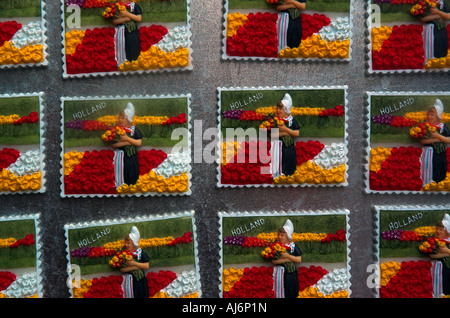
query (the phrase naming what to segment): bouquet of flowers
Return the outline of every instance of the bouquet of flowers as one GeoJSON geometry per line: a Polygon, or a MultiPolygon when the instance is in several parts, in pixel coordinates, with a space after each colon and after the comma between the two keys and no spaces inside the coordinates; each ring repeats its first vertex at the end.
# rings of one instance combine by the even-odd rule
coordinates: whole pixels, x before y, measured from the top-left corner
{"type": "MultiPolygon", "coordinates": [[[[130,9],[130,8],[129,4],[125,4],[117,2],[115,3],[110,3],[106,8],[102,14],[103,17],[107,19],[116,19],[121,17],[121,12],[125,12],[125,11],[130,9]]],[[[124,24],[126,28],[129,33],[133,32],[137,27],[135,21],[129,20],[131,21],[126,21],[124,24]]]]}
{"type": "MultiPolygon", "coordinates": [[[[431,138],[430,134],[436,132],[437,130],[437,126],[427,123],[422,123],[417,126],[410,129],[410,136],[416,138],[431,138]]],[[[432,144],[434,149],[437,153],[441,153],[445,151],[445,147],[444,143],[440,142],[436,142],[432,144]]]]}
{"type": "MultiPolygon", "coordinates": [[[[114,143],[118,142],[120,140],[120,136],[124,135],[131,132],[132,131],[128,128],[120,126],[113,126],[105,132],[102,136],[102,140],[107,142],[114,143]]],[[[124,147],[127,154],[127,156],[131,156],[135,154],[136,154],[136,149],[134,146],[128,145],[124,147]]]]}
{"type": "MultiPolygon", "coordinates": [[[[266,259],[271,259],[276,260],[280,258],[282,253],[286,253],[285,252],[289,253],[290,251],[290,247],[280,243],[276,242],[272,243],[261,252],[261,256],[266,259]]],[[[290,262],[287,262],[283,264],[288,272],[292,272],[296,270],[296,267],[294,263],[290,262]]]]}
{"type": "MultiPolygon", "coordinates": [[[[424,17],[430,14],[430,9],[436,7],[436,2],[432,0],[420,0],[415,4],[414,4],[410,10],[411,15],[415,17],[424,17]]],[[[445,28],[445,21],[439,18],[434,20],[436,26],[440,31],[444,26],[445,28]]]]}
{"type": "MultiPolygon", "coordinates": [[[[277,128],[285,125],[285,121],[282,119],[278,117],[273,114],[268,114],[264,119],[259,127],[261,129],[266,129],[269,131],[273,128],[277,128]]],[[[286,147],[287,147],[291,146],[294,142],[293,138],[290,136],[283,136],[279,139],[281,139],[286,147]]]]}
{"type": "MultiPolygon", "coordinates": [[[[429,237],[426,241],[419,246],[419,250],[423,253],[428,255],[431,254],[436,254],[439,252],[439,248],[441,247],[445,247],[446,245],[446,241],[438,238],[436,237],[429,237]]],[[[443,260],[446,266],[450,268],[450,257],[444,257],[443,260]]]]}
{"type": "Polygon", "coordinates": [[[273,128],[275,128],[284,125],[284,121],[280,118],[272,114],[267,115],[264,120],[259,127],[261,129],[265,129],[270,130],[273,128]]]}
{"type": "MultiPolygon", "coordinates": [[[[115,268],[119,268],[119,269],[127,266],[127,262],[133,260],[135,256],[134,253],[133,253],[129,251],[123,250],[116,253],[109,262],[110,267],[115,268]]],[[[139,269],[136,269],[131,271],[131,273],[138,281],[144,277],[145,275],[143,271],[139,269]]]]}
{"type": "Polygon", "coordinates": [[[120,140],[120,136],[124,135],[129,132],[132,132],[127,128],[119,126],[114,126],[109,129],[102,135],[102,139],[107,142],[115,143],[119,141],[120,140]]]}
{"type": "Polygon", "coordinates": [[[433,125],[428,123],[422,123],[410,129],[410,136],[416,138],[430,138],[430,133],[435,132],[436,132],[436,126],[433,125]]]}

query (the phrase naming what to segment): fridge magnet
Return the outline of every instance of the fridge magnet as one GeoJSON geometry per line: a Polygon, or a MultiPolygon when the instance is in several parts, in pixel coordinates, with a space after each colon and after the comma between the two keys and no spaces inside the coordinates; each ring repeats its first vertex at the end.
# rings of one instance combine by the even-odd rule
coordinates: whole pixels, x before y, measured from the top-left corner
{"type": "Polygon", "coordinates": [[[0,194],[14,194],[41,193],[45,192],[45,166],[44,162],[45,152],[44,146],[43,97],[43,93],[31,93],[27,94],[0,95],[0,194]]]}
{"type": "Polygon", "coordinates": [[[351,57],[352,19],[352,8],[353,4],[351,0],[340,0],[329,2],[322,2],[299,0],[225,0],[225,6],[223,40],[223,58],[239,60],[281,60],[285,61],[292,60],[297,61],[301,60],[324,61],[349,61],[351,57]]]}
{"type": "Polygon", "coordinates": [[[450,189],[450,150],[448,146],[450,142],[449,119],[450,95],[446,92],[427,93],[407,92],[386,92],[380,93],[370,92],[366,94],[368,103],[366,165],[366,193],[448,193],[450,189]]]}
{"type": "Polygon", "coordinates": [[[331,211],[265,212],[219,212],[220,222],[220,240],[221,262],[220,276],[221,280],[221,297],[226,298],[348,298],[351,293],[349,257],[350,244],[348,230],[348,210],[342,210],[331,211]]]}
{"type": "Polygon", "coordinates": [[[63,78],[75,77],[102,76],[116,74],[143,73],[159,71],[179,71],[192,69],[190,21],[189,11],[190,5],[190,0],[173,0],[169,1],[149,0],[132,1],[122,0],[113,1],[95,0],[61,0],[63,36],[63,78]]]}
{"type": "Polygon", "coordinates": [[[0,217],[0,298],[43,298],[42,288],[41,251],[39,228],[39,213],[32,215],[0,217]]]}
{"type": "Polygon", "coordinates": [[[61,197],[112,196],[175,195],[191,195],[191,164],[189,111],[190,95],[182,96],[136,97],[92,97],[62,98],[62,146],[61,197]]]}
{"type": "Polygon", "coordinates": [[[0,68],[27,67],[44,66],[48,65],[47,55],[46,17],[44,1],[38,0],[15,1],[11,0],[5,0],[0,2],[0,68]]]}
{"type": "Polygon", "coordinates": [[[449,298],[450,292],[450,206],[375,206],[376,218],[376,239],[375,248],[377,259],[377,271],[374,275],[376,284],[376,294],[378,298],[449,298]]]}
{"type": "Polygon", "coordinates": [[[242,187],[321,186],[347,186],[347,126],[346,87],[278,87],[276,88],[218,88],[219,105],[218,109],[219,155],[217,171],[218,187],[242,187]]]}
{"type": "Polygon", "coordinates": [[[71,298],[201,298],[200,278],[198,267],[196,233],[194,212],[183,212],[124,220],[117,220],[95,221],[81,224],[66,224],[65,227],[69,280],[72,284],[70,290],[71,298]]]}

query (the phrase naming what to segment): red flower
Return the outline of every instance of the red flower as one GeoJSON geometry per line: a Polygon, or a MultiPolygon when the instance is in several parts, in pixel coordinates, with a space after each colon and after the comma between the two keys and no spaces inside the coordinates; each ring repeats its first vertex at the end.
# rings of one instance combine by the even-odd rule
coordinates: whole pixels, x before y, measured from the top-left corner
{"type": "Polygon", "coordinates": [[[15,149],[9,148],[4,148],[4,149],[0,151],[0,171],[1,171],[6,168],[7,168],[16,161],[19,157],[20,156],[20,152],[15,149]]]}
{"type": "Polygon", "coordinates": [[[10,245],[10,248],[16,248],[23,245],[26,246],[34,245],[35,244],[34,235],[32,234],[27,234],[25,238],[17,240],[17,241],[10,245]]]}
{"type": "Polygon", "coordinates": [[[148,173],[153,169],[157,167],[167,158],[167,154],[161,150],[158,150],[152,149],[150,150],[142,150],[137,152],[139,163],[139,175],[144,175],[148,173]]]}
{"type": "Polygon", "coordinates": [[[113,160],[114,152],[109,150],[103,150],[99,151],[95,150],[91,152],[87,151],[79,164],[75,166],[71,174],[70,174],[64,178],[65,190],[65,194],[116,194],[114,170],[113,160]]]}
{"type": "Polygon", "coordinates": [[[192,242],[192,233],[190,232],[185,232],[183,236],[175,238],[175,239],[167,244],[170,246],[174,246],[178,244],[182,243],[186,244],[192,242]]]}
{"type": "Polygon", "coordinates": [[[162,123],[163,126],[166,126],[174,124],[183,124],[187,122],[186,114],[184,113],[182,113],[177,116],[170,117],[168,120],[162,123]]]}
{"type": "Polygon", "coordinates": [[[346,239],[346,235],[344,230],[338,230],[335,234],[331,233],[329,233],[326,237],[321,240],[322,243],[329,243],[332,241],[345,241],[346,239]]]}
{"type": "Polygon", "coordinates": [[[391,156],[381,164],[381,168],[377,172],[373,171],[370,171],[370,188],[377,191],[388,190],[398,190],[403,191],[408,190],[417,191],[421,190],[423,181],[422,182],[420,167],[421,169],[420,157],[422,152],[421,148],[409,147],[394,147],[391,151],[391,156]]]}
{"type": "Polygon", "coordinates": [[[424,55],[422,33],[423,29],[421,25],[402,25],[393,27],[391,35],[384,41],[380,51],[372,51],[373,66],[373,70],[411,69],[424,69],[424,55]]]}
{"type": "Polygon", "coordinates": [[[22,28],[22,24],[15,22],[17,21],[8,21],[4,22],[0,22],[0,47],[3,46],[4,42],[10,41],[13,37],[16,32],[22,28]]]}
{"type": "Polygon", "coordinates": [[[302,40],[304,40],[311,36],[312,34],[317,33],[324,27],[330,24],[331,20],[326,16],[324,14],[320,14],[314,13],[313,15],[303,14],[301,14],[302,32],[302,40]]]}
{"type": "Polygon", "coordinates": [[[324,144],[323,144],[318,141],[309,141],[305,142],[301,141],[300,142],[296,142],[295,146],[297,157],[297,166],[301,165],[303,163],[313,159],[313,158],[321,152],[324,147],[324,144]]]}
{"type": "Polygon", "coordinates": [[[278,15],[276,14],[258,12],[257,14],[252,13],[248,14],[246,23],[238,29],[235,35],[227,39],[226,48],[227,54],[230,56],[249,56],[272,57],[277,57],[278,53],[277,28],[277,23],[278,15]]]}
{"type": "Polygon", "coordinates": [[[432,282],[430,268],[431,270],[431,262],[425,261],[410,261],[408,262],[402,262],[399,272],[393,277],[392,277],[387,285],[380,288],[380,298],[432,298],[432,282]]]}
{"type": "Polygon", "coordinates": [[[7,271],[0,271],[0,291],[2,291],[6,289],[16,280],[16,276],[14,273],[7,271]]]}
{"type": "Polygon", "coordinates": [[[312,266],[308,267],[310,268],[302,266],[298,268],[299,287],[300,291],[302,291],[308,287],[315,285],[324,275],[328,273],[328,271],[321,267],[312,265],[312,266]]]}
{"type": "Polygon", "coordinates": [[[150,298],[154,296],[157,292],[169,285],[172,281],[176,279],[176,273],[173,272],[168,270],[166,271],[161,270],[157,273],[153,272],[149,272],[147,275],[147,279],[149,290],[149,296],[150,298]]]}
{"type": "Polygon", "coordinates": [[[273,283],[273,267],[257,267],[255,266],[251,268],[245,268],[244,273],[240,280],[236,282],[230,291],[224,293],[223,298],[274,298],[273,283]]]}
{"type": "Polygon", "coordinates": [[[24,116],[19,119],[15,121],[14,122],[15,125],[20,125],[24,123],[36,123],[39,121],[39,117],[37,112],[33,112],[28,115],[29,116],[24,116]]]}
{"type": "Polygon", "coordinates": [[[231,162],[221,166],[221,182],[224,184],[234,184],[238,185],[249,184],[271,184],[273,181],[272,175],[268,174],[270,166],[270,143],[264,143],[261,141],[252,141],[248,142],[245,142],[240,149],[231,162]],[[267,163],[264,163],[260,160],[263,158],[265,162],[267,158],[267,163]]]}
{"type": "Polygon", "coordinates": [[[319,112],[319,116],[324,117],[334,116],[335,117],[343,116],[345,112],[344,113],[344,109],[342,105],[337,105],[337,106],[331,109],[329,109],[325,110],[320,113],[319,112]]]}
{"type": "Polygon", "coordinates": [[[141,47],[140,49],[142,53],[143,52],[147,51],[150,47],[156,44],[162,40],[162,39],[168,32],[167,28],[161,25],[152,25],[150,26],[143,26],[139,28],[139,32],[141,47]]]}
{"type": "Polygon", "coordinates": [[[110,276],[98,278],[94,278],[92,281],[92,285],[88,292],[83,295],[84,298],[123,298],[123,291],[122,286],[123,276],[118,276],[114,275],[110,276]]]}
{"type": "Polygon", "coordinates": [[[103,72],[112,72],[118,70],[117,62],[115,58],[114,37],[115,32],[114,28],[108,27],[106,28],[95,28],[92,30],[86,30],[82,43],[78,44],[75,52],[71,55],[66,56],[67,72],[69,74],[103,72]]]}

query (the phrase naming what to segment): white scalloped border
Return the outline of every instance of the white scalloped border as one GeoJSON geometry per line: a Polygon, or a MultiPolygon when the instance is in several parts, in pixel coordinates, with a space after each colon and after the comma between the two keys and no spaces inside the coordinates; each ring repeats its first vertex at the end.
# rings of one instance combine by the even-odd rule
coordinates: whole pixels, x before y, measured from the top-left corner
{"type": "Polygon", "coordinates": [[[60,196],[64,198],[68,197],[72,198],[101,197],[136,197],[145,196],[143,197],[152,196],[188,196],[192,194],[192,176],[191,172],[192,168],[192,152],[193,154],[191,143],[191,109],[190,105],[191,101],[191,94],[186,94],[182,95],[162,95],[158,96],[154,95],[126,96],[109,96],[63,97],[60,98],[61,104],[61,117],[60,126],[61,130],[60,141],[61,150],[60,161],[60,196]],[[66,195],[64,192],[64,101],[78,101],[101,100],[103,99],[108,100],[114,99],[115,100],[119,99],[123,100],[142,99],[174,99],[176,98],[186,98],[187,105],[188,143],[188,147],[191,160],[190,161],[187,172],[188,178],[188,191],[183,193],[157,193],[149,192],[143,193],[111,194],[86,194],[66,195]]]}
{"type": "Polygon", "coordinates": [[[308,210],[298,211],[300,210],[290,211],[282,211],[278,212],[276,211],[268,212],[260,211],[228,212],[218,212],[219,220],[219,250],[220,248],[219,257],[220,266],[219,271],[219,290],[221,299],[223,296],[222,274],[223,270],[223,229],[222,224],[223,218],[230,217],[256,217],[260,216],[269,217],[284,216],[282,217],[291,216],[309,216],[313,217],[316,216],[339,215],[345,215],[347,227],[346,230],[347,254],[347,264],[348,286],[348,297],[350,298],[352,292],[351,287],[351,269],[350,262],[351,260],[350,255],[351,249],[349,216],[350,212],[348,209],[339,209],[335,210],[320,210],[316,211],[308,210]]]}
{"type": "Polygon", "coordinates": [[[9,98],[32,97],[38,97],[39,101],[39,118],[40,130],[39,128],[40,134],[40,157],[41,187],[38,191],[18,191],[14,192],[0,191],[0,195],[28,194],[43,193],[47,190],[45,185],[46,181],[45,176],[46,178],[45,161],[45,150],[44,141],[45,143],[44,133],[46,125],[44,122],[44,106],[45,102],[44,99],[44,95],[43,91],[38,93],[30,93],[10,94],[6,94],[0,95],[0,98],[9,98]]]}
{"type": "Polygon", "coordinates": [[[62,39],[62,50],[61,48],[62,59],[63,79],[74,78],[86,78],[93,77],[116,76],[137,74],[158,73],[170,72],[191,71],[193,70],[193,58],[192,39],[190,9],[191,0],[186,0],[187,4],[187,12],[186,23],[188,38],[189,36],[188,43],[189,56],[188,59],[188,67],[179,68],[167,68],[147,70],[141,70],[122,72],[118,71],[112,72],[98,72],[90,73],[68,74],[66,70],[65,39],[65,32],[66,34],[64,14],[65,10],[65,0],[60,0],[61,15],[62,39]]]}
{"type": "MultiPolygon", "coordinates": [[[[70,260],[69,237],[69,230],[81,229],[98,226],[118,225],[123,224],[130,223],[149,222],[159,220],[172,219],[177,218],[190,217],[192,221],[192,231],[194,246],[194,253],[196,273],[197,284],[199,299],[202,295],[199,265],[198,252],[197,231],[195,215],[195,211],[191,210],[190,211],[180,212],[175,212],[155,215],[139,216],[134,218],[120,219],[109,219],[102,221],[96,221],[65,224],[64,227],[65,235],[66,253],[67,267],[68,279],[71,279],[70,272],[71,264],[70,260]]],[[[73,298],[72,288],[68,288],[71,298],[73,298]]]]}
{"type": "Polygon", "coordinates": [[[348,186],[348,132],[347,133],[348,125],[348,111],[347,107],[348,103],[348,86],[344,85],[345,86],[297,86],[275,87],[229,87],[231,88],[221,87],[217,88],[218,100],[218,105],[217,116],[218,126],[216,139],[219,141],[216,147],[216,170],[216,186],[220,188],[222,187],[227,188],[250,188],[254,187],[256,188],[263,187],[270,188],[293,187],[344,187],[348,186]],[[344,104],[345,116],[344,120],[345,122],[344,127],[345,161],[345,171],[344,175],[345,179],[345,183],[333,184],[309,184],[305,183],[299,184],[248,184],[244,185],[224,184],[221,183],[221,158],[222,154],[220,150],[223,139],[221,132],[221,92],[226,91],[262,90],[335,90],[338,89],[344,90],[344,104]]]}
{"type": "Polygon", "coordinates": [[[348,62],[352,60],[353,31],[353,15],[355,2],[354,0],[350,0],[349,23],[350,27],[349,38],[349,57],[344,59],[322,58],[278,58],[246,56],[245,57],[237,56],[228,56],[226,52],[227,28],[228,1],[229,0],[223,0],[224,2],[223,10],[222,37],[222,56],[221,56],[223,60],[235,60],[242,61],[240,60],[251,61],[261,61],[296,62],[338,62],[336,63],[348,62]]]}
{"type": "Polygon", "coordinates": [[[42,246],[40,242],[40,212],[35,214],[31,214],[20,216],[17,215],[0,217],[0,222],[9,221],[33,220],[35,224],[35,235],[36,257],[36,272],[37,284],[38,298],[43,298],[42,274],[42,268],[41,270],[42,261],[41,256],[42,258],[41,250],[42,246]]]}
{"type": "MultiPolygon", "coordinates": [[[[437,73],[448,72],[450,68],[445,68],[439,69],[441,68],[425,69],[406,69],[384,70],[373,70],[372,67],[373,63],[372,62],[372,41],[371,37],[372,33],[371,4],[371,0],[367,0],[369,1],[365,1],[366,11],[365,9],[366,23],[365,21],[366,29],[366,65],[367,67],[366,72],[369,74],[380,74],[384,75],[389,74],[396,74],[405,73],[409,74],[418,73],[437,73]]],[[[403,23],[399,22],[399,26],[403,23]]]]}
{"type": "MultiPolygon", "coordinates": [[[[374,214],[374,219],[375,224],[374,231],[374,246],[373,244],[375,261],[379,269],[380,263],[380,258],[379,256],[380,250],[379,246],[380,242],[379,240],[380,236],[380,211],[412,211],[433,212],[443,210],[450,210],[450,205],[432,205],[428,206],[420,205],[376,205],[372,207],[374,214]]],[[[379,290],[377,287],[374,291],[375,296],[379,299],[379,290]]],[[[380,278],[374,273],[376,279],[380,278]]]]}
{"type": "Polygon", "coordinates": [[[29,67],[33,67],[48,66],[48,56],[47,47],[48,49],[47,40],[47,28],[46,13],[45,9],[46,5],[42,0],[41,3],[41,18],[42,36],[43,40],[41,44],[43,45],[43,55],[44,59],[43,62],[39,63],[14,64],[10,64],[0,65],[0,69],[12,68],[29,67]]]}
{"type": "Polygon", "coordinates": [[[450,92],[439,91],[431,92],[423,92],[401,91],[385,91],[381,92],[367,91],[365,94],[365,115],[364,113],[366,127],[365,132],[365,141],[366,145],[365,149],[364,172],[364,188],[366,193],[371,194],[375,193],[384,194],[442,194],[444,195],[450,193],[443,191],[380,191],[371,190],[369,182],[370,182],[370,160],[371,146],[370,142],[371,120],[370,116],[371,104],[371,97],[374,96],[402,95],[412,96],[441,95],[450,95],[450,92]]]}

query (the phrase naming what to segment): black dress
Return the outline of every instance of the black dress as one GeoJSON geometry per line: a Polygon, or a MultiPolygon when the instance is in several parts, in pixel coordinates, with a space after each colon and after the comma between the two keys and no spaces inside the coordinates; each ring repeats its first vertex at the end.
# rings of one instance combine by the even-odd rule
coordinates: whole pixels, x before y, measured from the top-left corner
{"type": "MultiPolygon", "coordinates": [[[[286,42],[287,46],[291,48],[295,48],[299,47],[302,39],[302,30],[301,17],[300,10],[294,8],[282,11],[289,13],[289,20],[286,38],[286,42]]],[[[304,3],[307,1],[305,0],[296,0],[297,2],[304,3]]]]}
{"type": "MultiPolygon", "coordinates": [[[[283,140],[282,147],[282,172],[285,176],[289,176],[294,174],[296,170],[297,166],[297,156],[295,147],[295,143],[290,144],[292,145],[286,146],[286,145],[284,141],[283,140]]],[[[286,128],[287,127],[292,130],[300,130],[300,126],[297,120],[293,119],[292,118],[292,123],[290,125],[286,124],[286,128]]]]}
{"type": "MultiPolygon", "coordinates": [[[[133,290],[134,298],[149,298],[149,293],[148,282],[146,277],[144,274],[144,277],[139,280],[138,281],[134,275],[133,276],[133,290]]],[[[142,263],[149,263],[150,260],[148,255],[143,251],[142,250],[140,260],[137,262],[142,263]]]]}
{"type": "MultiPolygon", "coordinates": [[[[124,182],[129,185],[137,184],[136,183],[139,177],[139,162],[136,147],[132,146],[127,146],[119,148],[119,149],[124,151],[123,162],[123,172],[124,182]],[[130,152],[125,148],[132,147],[134,148],[133,154],[129,155],[130,152]]],[[[130,137],[137,140],[142,139],[142,135],[139,129],[136,126],[134,129],[134,134],[130,137]]]]}
{"type": "MultiPolygon", "coordinates": [[[[139,29],[136,27],[135,31],[129,32],[126,28],[125,33],[125,47],[126,59],[131,62],[132,61],[137,60],[140,54],[140,38],[139,29]]],[[[134,4],[134,9],[130,12],[135,15],[140,15],[142,14],[142,10],[140,6],[138,4],[134,4]]]]}
{"type": "MultiPolygon", "coordinates": [[[[447,161],[446,152],[444,147],[441,147],[441,149],[443,148],[444,150],[437,151],[436,148],[433,149],[432,166],[432,170],[433,180],[437,183],[442,181],[446,178],[447,168],[447,161]]],[[[440,134],[446,137],[450,137],[450,131],[449,129],[445,124],[443,130],[440,134]]],[[[434,143],[429,145],[424,145],[430,147],[434,147],[434,143]]],[[[440,143],[441,145],[442,146],[442,143],[440,143]]]]}
{"type": "MultiPolygon", "coordinates": [[[[284,284],[285,298],[298,298],[299,290],[298,268],[294,271],[289,273],[285,270],[284,274],[284,278],[283,280],[284,284]]],[[[290,253],[291,255],[296,256],[301,256],[302,254],[301,250],[300,249],[296,244],[294,250],[294,251],[290,253]]]]}
{"type": "MultiPolygon", "coordinates": [[[[437,58],[441,58],[447,56],[448,52],[448,38],[447,29],[445,26],[445,22],[444,21],[444,26],[440,30],[438,27],[436,23],[435,22],[431,22],[429,23],[434,23],[435,25],[433,33],[434,39],[434,57],[437,58]]],[[[439,10],[446,13],[450,13],[450,6],[448,5],[444,2],[443,7],[439,10]]]]}

